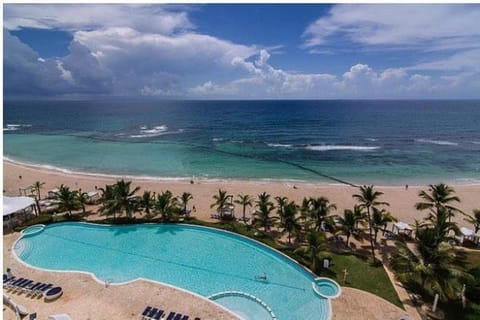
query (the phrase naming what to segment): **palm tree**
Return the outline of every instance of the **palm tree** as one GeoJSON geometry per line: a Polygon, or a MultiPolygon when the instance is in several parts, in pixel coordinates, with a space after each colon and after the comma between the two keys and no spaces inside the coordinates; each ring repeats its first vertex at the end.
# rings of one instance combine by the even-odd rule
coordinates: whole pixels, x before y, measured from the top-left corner
{"type": "Polygon", "coordinates": [[[431,294],[438,293],[442,300],[456,298],[458,293],[461,289],[463,284],[466,280],[471,279],[470,275],[464,271],[463,263],[458,258],[456,251],[449,245],[445,243],[439,246],[437,243],[437,233],[435,229],[431,227],[420,227],[416,244],[416,254],[409,250],[405,242],[397,241],[396,246],[399,251],[391,257],[390,265],[396,273],[397,278],[403,282],[415,282],[431,294]]]}
{"type": "Polygon", "coordinates": [[[109,215],[113,215],[114,220],[115,222],[116,217],[115,215],[118,210],[117,206],[117,202],[115,200],[115,190],[114,185],[106,185],[105,188],[99,188],[102,194],[101,196],[101,200],[100,200],[102,204],[101,208],[99,210],[101,214],[109,215]]]}
{"type": "Polygon", "coordinates": [[[343,217],[338,216],[337,221],[338,224],[340,225],[339,230],[340,231],[336,233],[344,234],[346,237],[346,242],[345,244],[348,248],[350,236],[354,234],[354,233],[357,228],[357,226],[359,219],[357,215],[355,215],[354,211],[353,211],[349,209],[345,209],[344,212],[343,217]]]}
{"type": "Polygon", "coordinates": [[[480,229],[480,209],[474,209],[473,211],[473,215],[467,215],[467,218],[463,219],[466,221],[470,223],[474,226],[475,233],[477,233],[480,229]]]}
{"type": "Polygon", "coordinates": [[[83,193],[81,189],[80,188],[76,194],[76,200],[78,203],[78,205],[82,208],[82,212],[85,216],[86,210],[86,206],[88,198],[88,193],[84,192],[83,193]]]}
{"type": "Polygon", "coordinates": [[[287,203],[288,202],[288,198],[284,196],[280,197],[281,196],[278,196],[274,198],[277,202],[277,214],[279,215],[280,219],[280,223],[283,223],[284,211],[284,207],[287,203]]]}
{"type": "Polygon", "coordinates": [[[69,187],[66,186],[62,184],[59,188],[59,189],[60,190],[55,193],[55,198],[58,202],[58,211],[63,212],[67,211],[70,216],[73,210],[75,210],[79,207],[76,194],[77,194],[77,191],[70,191],[69,187]]]}
{"type": "Polygon", "coordinates": [[[325,236],[324,232],[316,231],[312,231],[307,234],[307,246],[300,248],[295,251],[296,252],[307,255],[308,257],[310,268],[313,272],[316,272],[318,268],[321,264],[321,259],[328,255],[327,251],[327,245],[325,236]]]}
{"type": "Polygon", "coordinates": [[[417,210],[427,210],[425,209],[434,210],[437,214],[441,207],[446,208],[449,216],[449,222],[456,212],[463,213],[461,210],[451,205],[452,204],[460,201],[459,197],[454,196],[455,190],[451,187],[445,184],[441,183],[436,185],[429,185],[429,193],[423,190],[419,192],[419,196],[425,201],[416,203],[415,206],[417,210]]]}
{"type": "Polygon", "coordinates": [[[220,189],[218,190],[218,194],[213,196],[213,199],[216,201],[209,207],[213,208],[216,207],[217,213],[219,213],[222,218],[223,216],[223,209],[228,200],[228,199],[232,196],[226,193],[228,192],[220,189]]]}
{"type": "Polygon", "coordinates": [[[375,262],[374,240],[373,235],[373,228],[371,216],[370,212],[371,208],[375,208],[376,206],[383,205],[389,205],[385,202],[381,202],[377,199],[384,193],[374,190],[374,185],[366,186],[365,185],[360,187],[360,194],[355,194],[351,197],[356,198],[359,203],[360,208],[365,208],[367,211],[367,219],[369,227],[369,231],[371,248],[372,258],[375,262]]]}
{"type": "Polygon", "coordinates": [[[256,201],[257,209],[254,214],[255,218],[253,223],[262,225],[266,233],[274,222],[274,221],[278,219],[277,217],[271,217],[270,214],[275,208],[272,202],[269,201],[270,195],[265,192],[261,193],[263,194],[258,195],[258,200],[256,201]]]}
{"type": "Polygon", "coordinates": [[[144,191],[143,195],[142,196],[139,201],[139,203],[140,207],[144,209],[147,216],[148,217],[150,217],[150,213],[151,211],[154,207],[155,202],[155,198],[151,193],[150,191],[144,191]]]}
{"type": "Polygon", "coordinates": [[[135,194],[141,187],[136,187],[132,190],[130,190],[131,185],[131,181],[124,181],[123,179],[119,181],[114,185],[114,200],[116,203],[115,207],[121,212],[125,211],[127,217],[131,218],[133,212],[136,211],[138,202],[135,194]]]}
{"type": "Polygon", "coordinates": [[[291,202],[284,204],[283,213],[283,223],[282,221],[280,222],[283,228],[283,232],[287,232],[288,236],[288,242],[290,246],[291,244],[291,236],[292,232],[297,232],[301,230],[301,226],[299,222],[300,218],[301,217],[297,217],[297,213],[299,208],[295,203],[296,202],[292,201],[291,202]]]}
{"type": "Polygon", "coordinates": [[[330,204],[328,198],[324,197],[319,197],[317,198],[310,198],[310,212],[311,216],[315,223],[315,227],[318,232],[321,228],[323,223],[330,212],[337,209],[336,204],[330,204]]]}
{"type": "Polygon", "coordinates": [[[246,215],[245,217],[246,211],[246,206],[250,207],[254,204],[252,202],[253,200],[250,195],[247,194],[247,195],[240,194],[236,196],[239,198],[234,201],[234,202],[240,205],[242,205],[243,209],[243,221],[246,222],[246,215]]]}
{"type": "Polygon", "coordinates": [[[40,191],[43,185],[45,185],[45,182],[36,181],[35,183],[31,185],[31,188],[34,190],[35,194],[35,200],[37,209],[39,215],[41,212],[41,210],[39,201],[41,200],[41,196],[40,191]]]}
{"type": "Polygon", "coordinates": [[[372,222],[374,230],[374,242],[377,243],[377,235],[379,230],[382,230],[384,235],[388,223],[391,222],[397,222],[398,220],[394,217],[392,216],[390,212],[388,212],[384,209],[379,209],[374,207],[373,210],[372,218],[372,222]]]}
{"type": "Polygon", "coordinates": [[[174,213],[177,208],[177,199],[173,197],[173,194],[168,190],[164,192],[161,192],[163,193],[157,195],[157,200],[155,203],[155,210],[159,212],[162,216],[162,220],[167,222],[170,221],[174,213]]]}
{"type": "Polygon", "coordinates": [[[192,194],[187,192],[183,192],[180,198],[181,203],[183,206],[183,210],[182,210],[184,214],[188,216],[187,213],[187,206],[189,201],[193,199],[193,198],[192,194]]]}

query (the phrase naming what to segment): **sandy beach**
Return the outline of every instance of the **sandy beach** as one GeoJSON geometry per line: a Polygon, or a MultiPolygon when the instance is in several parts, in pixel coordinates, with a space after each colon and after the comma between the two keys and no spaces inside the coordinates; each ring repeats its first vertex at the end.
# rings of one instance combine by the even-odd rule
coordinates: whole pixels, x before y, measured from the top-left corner
{"type": "MultiPolygon", "coordinates": [[[[157,192],[169,190],[177,196],[184,192],[190,192],[193,196],[190,206],[195,205],[196,211],[193,215],[200,219],[209,220],[211,214],[214,210],[209,207],[213,202],[212,197],[220,188],[235,196],[239,194],[249,194],[254,197],[265,191],[274,196],[285,196],[301,205],[302,197],[317,197],[324,196],[337,205],[336,213],[342,214],[344,209],[352,208],[356,202],[352,197],[359,189],[345,185],[336,185],[273,181],[216,180],[195,180],[192,185],[189,180],[154,180],[138,178],[125,178],[132,181],[132,185],[141,187],[139,194],[146,190],[157,192]]],[[[3,166],[4,181],[3,190],[5,195],[14,196],[19,195],[19,188],[30,185],[36,181],[46,182],[41,191],[45,196],[49,190],[64,184],[73,189],[81,189],[86,192],[95,190],[95,185],[99,188],[112,183],[122,176],[114,177],[73,174],[4,161],[3,166]]],[[[407,190],[404,186],[377,186],[378,190],[384,192],[382,199],[390,204],[388,210],[401,221],[413,223],[415,219],[423,219],[428,213],[418,211],[414,208],[414,204],[419,201],[418,192],[422,190],[426,190],[429,186],[409,186],[407,190]]],[[[465,212],[470,214],[474,208],[480,208],[480,185],[454,185],[455,191],[462,201],[456,206],[465,212]]],[[[471,227],[459,214],[456,218],[458,225],[471,227]]],[[[237,207],[236,214],[241,214],[242,209],[237,207]]],[[[247,210],[247,215],[251,214],[247,210]]]]}

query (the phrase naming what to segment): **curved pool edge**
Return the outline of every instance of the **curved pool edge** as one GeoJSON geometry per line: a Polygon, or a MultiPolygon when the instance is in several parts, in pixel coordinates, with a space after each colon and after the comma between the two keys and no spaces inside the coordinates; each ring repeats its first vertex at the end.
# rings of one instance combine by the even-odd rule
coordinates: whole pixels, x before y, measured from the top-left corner
{"type": "Polygon", "coordinates": [[[334,280],[330,278],[326,277],[316,277],[312,283],[312,289],[313,289],[315,293],[324,298],[330,300],[338,298],[342,293],[342,289],[340,285],[334,280]],[[327,281],[332,283],[338,288],[338,292],[334,295],[330,296],[328,296],[320,292],[319,291],[316,287],[317,281],[319,281],[320,280],[327,280],[327,281]]]}
{"type": "MultiPolygon", "coordinates": [[[[25,237],[31,236],[37,234],[22,234],[20,231],[20,236],[15,240],[11,248],[12,254],[17,261],[27,267],[42,271],[61,273],[76,273],[90,275],[94,281],[102,285],[124,285],[132,283],[136,281],[141,280],[157,284],[182,291],[183,292],[191,294],[220,308],[224,310],[234,317],[241,319],[237,314],[225,307],[199,294],[180,287],[154,280],[140,277],[124,282],[110,283],[99,280],[94,273],[90,272],[74,270],[59,270],[47,269],[33,266],[25,262],[18,257],[14,249],[18,241],[25,237]]],[[[166,224],[156,223],[143,223],[123,225],[104,224],[81,221],[72,222],[68,221],[64,222],[58,222],[47,225],[45,228],[54,225],[74,225],[81,224],[105,227],[134,226],[149,225],[147,226],[164,225],[173,225],[195,227],[193,228],[213,230],[215,232],[228,234],[252,241],[268,249],[273,251],[289,261],[291,263],[295,265],[304,272],[312,276],[315,280],[318,276],[292,258],[278,250],[260,241],[241,234],[225,230],[207,226],[203,226],[185,223],[170,223],[166,224]]],[[[328,310],[327,319],[331,320],[333,315],[331,299],[323,297],[323,298],[328,304],[328,310]]]]}

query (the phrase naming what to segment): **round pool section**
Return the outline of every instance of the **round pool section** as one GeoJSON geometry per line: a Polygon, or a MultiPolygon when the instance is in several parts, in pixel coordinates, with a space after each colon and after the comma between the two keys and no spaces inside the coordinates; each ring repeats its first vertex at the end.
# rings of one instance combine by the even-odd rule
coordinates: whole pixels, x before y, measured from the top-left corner
{"type": "MultiPolygon", "coordinates": [[[[329,300],[312,290],[313,275],[297,263],[280,253],[262,244],[239,235],[224,231],[200,226],[167,224],[153,224],[114,226],[67,222],[48,225],[40,232],[33,234],[25,234],[14,244],[13,251],[19,259],[31,266],[49,270],[89,272],[101,281],[117,284],[141,278],[164,283],[184,289],[205,297],[227,291],[237,291],[247,293],[264,302],[279,319],[324,320],[330,319],[331,315],[329,300]]],[[[267,309],[257,303],[233,296],[217,303],[236,308],[235,312],[248,315],[253,308],[267,309]]]]}
{"type": "Polygon", "coordinates": [[[247,320],[277,320],[276,316],[268,305],[258,298],[247,293],[235,291],[224,292],[218,293],[208,297],[209,299],[218,303],[224,306],[236,314],[242,319],[247,320]]]}
{"type": "Polygon", "coordinates": [[[21,231],[22,235],[32,235],[43,231],[45,227],[45,225],[41,224],[36,224],[38,225],[33,225],[26,228],[21,231]]]}
{"type": "Polygon", "coordinates": [[[321,277],[317,277],[319,278],[315,278],[314,282],[312,284],[313,290],[320,296],[329,299],[333,299],[339,297],[341,293],[341,288],[336,281],[333,280],[329,278],[321,277]]]}

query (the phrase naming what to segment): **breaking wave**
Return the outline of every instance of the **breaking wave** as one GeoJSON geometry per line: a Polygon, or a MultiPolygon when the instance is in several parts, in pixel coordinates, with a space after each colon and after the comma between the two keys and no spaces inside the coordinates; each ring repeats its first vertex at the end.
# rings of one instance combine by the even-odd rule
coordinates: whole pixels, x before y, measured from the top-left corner
{"type": "Polygon", "coordinates": [[[458,143],[444,140],[440,140],[422,139],[415,139],[415,142],[432,144],[441,145],[458,146],[458,143]]]}
{"type": "Polygon", "coordinates": [[[371,151],[381,148],[378,146],[363,146],[343,145],[310,145],[305,147],[305,149],[309,150],[318,151],[328,151],[341,150],[362,151],[371,151]]]}

